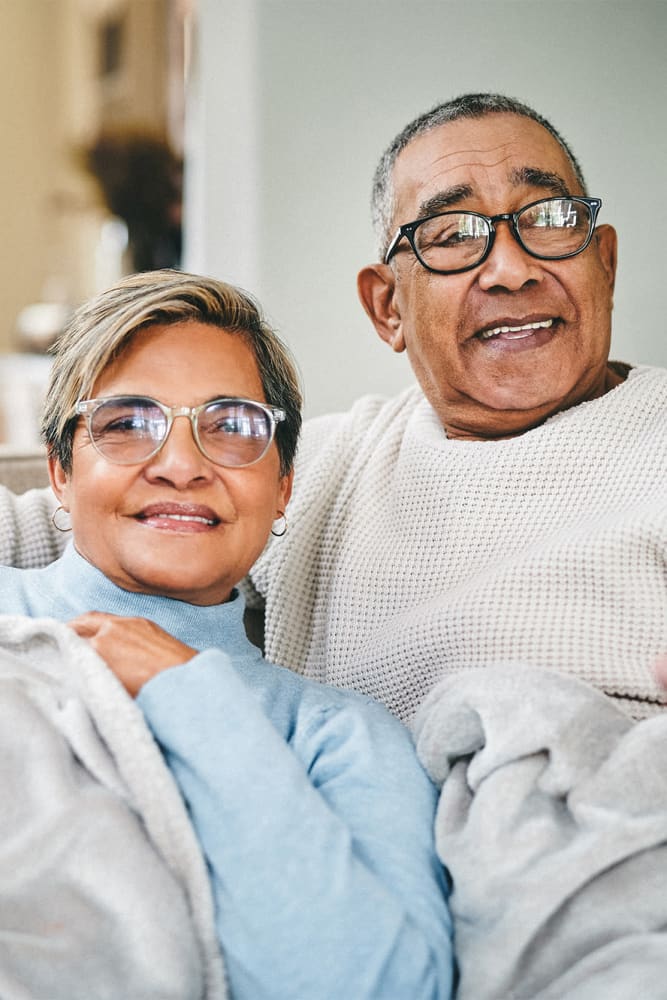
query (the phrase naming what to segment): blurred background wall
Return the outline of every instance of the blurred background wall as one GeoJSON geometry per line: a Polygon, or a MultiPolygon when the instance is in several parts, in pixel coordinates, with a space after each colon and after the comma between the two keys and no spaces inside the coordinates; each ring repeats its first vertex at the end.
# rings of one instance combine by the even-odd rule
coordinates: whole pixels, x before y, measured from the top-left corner
{"type": "Polygon", "coordinates": [[[0,119],[3,135],[0,180],[3,227],[0,292],[0,440],[24,443],[35,438],[39,395],[49,363],[44,351],[70,308],[132,268],[174,264],[226,278],[254,291],[298,358],[305,383],[308,414],[345,407],[363,392],[392,393],[412,380],[408,364],[379,341],[356,298],[356,272],[376,256],[368,209],[371,177],[381,150],[407,121],[434,104],[467,90],[499,90],[527,101],[552,120],[576,149],[592,192],[604,200],[601,218],[619,229],[620,251],[613,355],[624,360],[667,365],[667,339],[661,314],[667,221],[667,131],[665,127],[667,3],[662,0],[249,0],[0,0],[0,119]]]}

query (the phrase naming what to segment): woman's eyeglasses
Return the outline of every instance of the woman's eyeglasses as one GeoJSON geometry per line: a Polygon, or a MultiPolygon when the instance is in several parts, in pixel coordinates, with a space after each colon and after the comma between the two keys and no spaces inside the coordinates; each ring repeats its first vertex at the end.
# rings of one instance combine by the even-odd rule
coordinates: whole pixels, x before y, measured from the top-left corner
{"type": "Polygon", "coordinates": [[[555,197],[537,201],[523,207],[513,213],[505,213],[489,217],[479,213],[466,211],[449,211],[419,219],[401,226],[396,233],[385,255],[384,263],[388,263],[400,247],[401,239],[406,238],[420,263],[428,270],[436,273],[451,274],[467,271],[483,263],[491,252],[496,234],[496,223],[506,220],[515,239],[528,254],[538,259],[557,260],[574,256],[582,252],[590,243],[602,199],[583,197],[555,197]]]}
{"type": "Polygon", "coordinates": [[[175,418],[183,415],[190,419],[194,440],[204,456],[217,465],[233,468],[241,468],[258,462],[267,452],[274,437],[277,424],[287,418],[284,410],[255,401],[237,398],[218,398],[194,407],[169,407],[149,397],[137,396],[116,396],[105,398],[80,400],[76,405],[76,413],[84,416],[90,440],[97,451],[110,462],[121,465],[139,464],[155,456],[166,441],[175,418]]]}

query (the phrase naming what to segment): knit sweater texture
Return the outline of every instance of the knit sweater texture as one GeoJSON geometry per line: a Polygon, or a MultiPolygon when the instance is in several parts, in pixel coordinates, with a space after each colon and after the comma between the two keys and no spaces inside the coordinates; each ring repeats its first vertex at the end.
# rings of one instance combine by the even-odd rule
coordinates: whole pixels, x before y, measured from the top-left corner
{"type": "Polygon", "coordinates": [[[380,706],[357,694],[324,687],[265,661],[244,635],[242,597],[217,606],[200,607],[164,597],[127,592],[114,584],[69,546],[61,559],[41,569],[0,568],[0,611],[65,621],[89,609],[148,618],[199,652],[187,663],[161,672],[142,687],[137,701],[181,790],[207,862],[216,906],[217,929],[233,1000],[296,1000],[350,997],[360,1000],[409,997],[413,1000],[449,1000],[452,980],[451,928],[443,870],[436,856],[432,837],[435,791],[418,762],[407,730],[380,706]]]}
{"type": "Polygon", "coordinates": [[[629,714],[639,718],[660,710],[661,697],[650,670],[653,662],[667,651],[667,370],[645,366],[632,369],[627,380],[600,398],[574,406],[517,438],[495,441],[449,440],[418,387],[393,399],[363,398],[347,413],[316,418],[305,425],[285,538],[273,539],[251,573],[256,592],[266,599],[266,654],[309,676],[338,686],[358,689],[381,700],[399,717],[408,721],[433,684],[450,672],[511,662],[570,673],[612,696],[629,714]]]}

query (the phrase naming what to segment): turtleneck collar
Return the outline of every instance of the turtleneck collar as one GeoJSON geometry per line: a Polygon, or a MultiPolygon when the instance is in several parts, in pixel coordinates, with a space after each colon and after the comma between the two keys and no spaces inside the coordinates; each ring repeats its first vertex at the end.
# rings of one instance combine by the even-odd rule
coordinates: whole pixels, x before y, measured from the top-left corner
{"type": "Polygon", "coordinates": [[[71,541],[58,562],[52,565],[63,600],[67,603],[70,617],[86,611],[99,610],[123,616],[147,618],[195,649],[225,646],[245,647],[247,643],[243,622],[244,600],[237,590],[233,591],[231,600],[223,604],[207,606],[198,606],[167,597],[125,591],[112,582],[98,569],[80,556],[71,541]]]}

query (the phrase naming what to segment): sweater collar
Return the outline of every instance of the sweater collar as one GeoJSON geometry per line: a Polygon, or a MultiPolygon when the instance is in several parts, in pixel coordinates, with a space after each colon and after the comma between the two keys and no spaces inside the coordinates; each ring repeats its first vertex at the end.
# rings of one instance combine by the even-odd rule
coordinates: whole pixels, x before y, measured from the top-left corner
{"type": "Polygon", "coordinates": [[[119,587],[111,581],[96,567],[83,558],[70,541],[57,565],[60,592],[76,604],[75,613],[93,610],[99,610],[123,616],[147,618],[198,651],[207,648],[246,642],[243,622],[244,600],[238,591],[234,590],[229,601],[218,605],[198,606],[171,598],[130,592],[119,587]]]}

